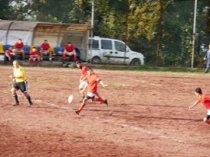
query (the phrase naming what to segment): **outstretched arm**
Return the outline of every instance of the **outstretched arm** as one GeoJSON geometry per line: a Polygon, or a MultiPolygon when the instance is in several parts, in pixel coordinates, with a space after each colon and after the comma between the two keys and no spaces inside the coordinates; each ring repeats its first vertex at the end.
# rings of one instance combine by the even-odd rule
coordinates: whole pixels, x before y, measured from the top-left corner
{"type": "Polygon", "coordinates": [[[100,80],[99,83],[100,84],[104,87],[109,86],[105,84],[104,84],[102,80],[100,80]]]}
{"type": "Polygon", "coordinates": [[[193,105],[189,106],[189,110],[196,106],[198,103],[199,105],[199,101],[197,100],[193,105]]]}

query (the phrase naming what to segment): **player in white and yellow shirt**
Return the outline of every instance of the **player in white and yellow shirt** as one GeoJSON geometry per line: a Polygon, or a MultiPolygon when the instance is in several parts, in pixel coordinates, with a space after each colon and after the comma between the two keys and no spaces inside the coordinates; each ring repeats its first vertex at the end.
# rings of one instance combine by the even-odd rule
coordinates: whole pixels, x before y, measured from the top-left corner
{"type": "Polygon", "coordinates": [[[27,77],[24,69],[19,64],[17,60],[13,61],[13,75],[10,77],[13,78],[13,86],[11,92],[12,90],[12,94],[14,98],[15,102],[14,106],[19,105],[19,102],[17,92],[19,90],[24,94],[27,99],[29,103],[29,107],[30,106],[34,103],[32,103],[30,95],[29,96],[27,89],[28,91],[28,86],[27,77]]]}

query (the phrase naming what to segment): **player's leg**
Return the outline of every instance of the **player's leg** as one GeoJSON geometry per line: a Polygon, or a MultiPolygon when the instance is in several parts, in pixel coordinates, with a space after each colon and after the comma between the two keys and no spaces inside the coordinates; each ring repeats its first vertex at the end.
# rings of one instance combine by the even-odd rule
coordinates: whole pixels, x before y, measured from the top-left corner
{"type": "Polygon", "coordinates": [[[66,61],[66,55],[69,53],[65,50],[64,49],[62,56],[62,60],[64,64],[66,61]]]}
{"type": "Polygon", "coordinates": [[[21,49],[20,52],[22,56],[22,60],[25,60],[25,53],[23,49],[21,49]]]}
{"type": "Polygon", "coordinates": [[[48,52],[49,56],[49,61],[52,61],[52,51],[49,50],[48,52]]]}
{"type": "Polygon", "coordinates": [[[76,114],[78,114],[82,111],[85,106],[87,101],[90,99],[94,99],[95,95],[95,94],[88,92],[86,96],[84,97],[83,101],[79,107],[77,111],[76,112],[75,110],[76,114]]]}
{"type": "Polygon", "coordinates": [[[21,91],[25,96],[29,103],[28,107],[29,106],[33,105],[33,104],[31,100],[31,98],[28,92],[28,82],[26,81],[23,82],[21,82],[20,85],[20,89],[21,91]]]}
{"type": "Polygon", "coordinates": [[[19,88],[18,83],[15,82],[14,81],[13,86],[11,90],[12,96],[13,96],[14,102],[13,106],[19,105],[18,95],[17,94],[17,90],[19,90],[19,88]]]}
{"type": "Polygon", "coordinates": [[[205,73],[208,73],[210,66],[209,60],[208,62],[207,60],[206,66],[205,73]]]}
{"type": "Polygon", "coordinates": [[[9,62],[9,57],[5,55],[4,56],[4,64],[7,64],[8,60],[9,62]]]}
{"type": "Polygon", "coordinates": [[[93,99],[94,101],[98,101],[102,103],[105,103],[108,107],[108,100],[106,99],[102,99],[102,98],[99,94],[98,92],[94,95],[98,96],[93,99]]]}
{"type": "Polygon", "coordinates": [[[29,56],[29,64],[32,65],[33,63],[33,56],[29,56]]]}
{"type": "Polygon", "coordinates": [[[79,88],[80,95],[82,96],[82,100],[85,96],[85,89],[87,88],[88,84],[86,81],[80,81],[79,88]]]}
{"type": "Polygon", "coordinates": [[[210,124],[210,110],[207,110],[207,114],[203,119],[204,122],[210,124]]]}
{"type": "Polygon", "coordinates": [[[36,58],[37,65],[40,65],[40,55],[37,55],[36,58]]]}

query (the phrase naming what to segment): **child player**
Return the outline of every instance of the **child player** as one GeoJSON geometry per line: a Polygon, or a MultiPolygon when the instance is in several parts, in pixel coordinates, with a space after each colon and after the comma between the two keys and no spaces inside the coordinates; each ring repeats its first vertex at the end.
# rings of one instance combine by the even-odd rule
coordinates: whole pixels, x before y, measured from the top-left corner
{"type": "Polygon", "coordinates": [[[87,101],[87,100],[91,99],[92,101],[96,101],[104,103],[107,105],[108,105],[108,103],[106,99],[105,100],[103,99],[102,98],[99,94],[97,90],[97,87],[98,83],[102,85],[103,87],[107,86],[107,85],[103,83],[103,82],[99,77],[99,76],[94,73],[92,73],[94,72],[90,69],[87,70],[87,74],[88,90],[87,95],[84,97],[82,102],[77,111],[75,111],[77,115],[78,114],[79,114],[85,106],[87,101]]]}
{"type": "Polygon", "coordinates": [[[209,123],[210,115],[210,95],[208,94],[203,94],[201,88],[196,88],[194,92],[195,94],[198,98],[198,99],[193,105],[189,106],[189,110],[195,106],[200,103],[204,105],[204,106],[207,110],[207,114],[203,119],[204,122],[209,123]]]}

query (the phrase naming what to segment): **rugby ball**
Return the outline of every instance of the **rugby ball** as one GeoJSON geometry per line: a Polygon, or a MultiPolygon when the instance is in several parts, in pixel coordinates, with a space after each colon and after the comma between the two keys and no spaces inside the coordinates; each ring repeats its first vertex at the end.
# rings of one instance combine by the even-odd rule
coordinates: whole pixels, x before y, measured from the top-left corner
{"type": "Polygon", "coordinates": [[[71,104],[73,100],[73,95],[69,95],[68,98],[68,103],[71,104]]]}

